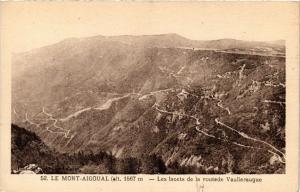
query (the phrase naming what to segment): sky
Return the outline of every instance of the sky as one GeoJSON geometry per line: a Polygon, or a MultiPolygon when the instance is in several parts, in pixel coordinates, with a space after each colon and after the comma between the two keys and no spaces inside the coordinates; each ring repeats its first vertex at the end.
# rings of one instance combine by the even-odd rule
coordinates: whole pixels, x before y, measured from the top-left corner
{"type": "Polygon", "coordinates": [[[10,40],[13,52],[21,52],[58,42],[66,38],[75,37],[86,37],[100,35],[140,35],[153,34],[176,33],[190,39],[201,40],[207,40],[229,38],[245,40],[268,41],[282,39],[286,39],[286,30],[289,25],[293,25],[293,18],[297,16],[295,3],[264,2],[240,3],[235,2],[221,3],[206,2],[198,3],[135,3],[81,2],[56,3],[52,2],[30,3],[16,2],[18,3],[4,3],[0,4],[1,30],[4,34],[2,38],[7,36],[10,40]]]}

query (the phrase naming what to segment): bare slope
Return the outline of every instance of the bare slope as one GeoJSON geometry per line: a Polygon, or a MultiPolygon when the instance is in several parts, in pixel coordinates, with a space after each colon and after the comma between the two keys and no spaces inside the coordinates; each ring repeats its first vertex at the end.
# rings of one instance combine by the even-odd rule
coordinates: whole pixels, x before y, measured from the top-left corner
{"type": "Polygon", "coordinates": [[[248,42],[226,39],[214,41],[192,41],[174,34],[145,36],[94,37],[82,39],[69,39],[57,44],[15,56],[14,61],[13,88],[13,122],[35,132],[50,146],[62,152],[77,152],[81,150],[104,151],[112,153],[116,158],[133,157],[140,158],[144,154],[155,154],[161,156],[168,168],[175,172],[184,167],[184,172],[209,173],[265,173],[284,172],[285,152],[285,59],[282,45],[259,42],[248,42]],[[199,47],[209,48],[209,50],[195,49],[199,47]]]}

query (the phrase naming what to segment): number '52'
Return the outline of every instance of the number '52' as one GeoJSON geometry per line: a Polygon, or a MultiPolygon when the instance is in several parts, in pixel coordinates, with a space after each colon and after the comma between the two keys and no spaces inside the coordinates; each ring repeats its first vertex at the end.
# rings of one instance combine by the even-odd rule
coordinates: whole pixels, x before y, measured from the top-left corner
{"type": "Polygon", "coordinates": [[[42,176],[40,177],[41,181],[46,181],[47,180],[47,176],[42,176]]]}

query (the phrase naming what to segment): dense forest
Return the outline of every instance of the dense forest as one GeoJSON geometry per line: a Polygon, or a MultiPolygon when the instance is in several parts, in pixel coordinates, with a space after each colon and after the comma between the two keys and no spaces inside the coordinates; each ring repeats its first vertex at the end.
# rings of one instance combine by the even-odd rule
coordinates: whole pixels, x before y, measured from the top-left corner
{"type": "Polygon", "coordinates": [[[286,75],[285,71],[286,63],[284,42],[277,44],[266,42],[247,42],[236,40],[225,39],[202,42],[187,39],[175,34],[143,36],[100,36],[85,38],[72,38],[33,51],[15,55],[12,59],[12,100],[11,111],[12,123],[36,134],[36,136],[22,132],[25,136],[18,136],[13,152],[13,170],[24,168],[29,163],[38,165],[47,173],[137,173],[242,174],[285,174],[286,150],[285,119],[286,75]],[[33,140],[23,141],[23,137],[33,140]]]}
{"type": "Polygon", "coordinates": [[[35,164],[42,168],[43,173],[49,174],[53,173],[58,174],[72,174],[76,173],[91,174],[98,174],[111,173],[109,174],[119,173],[134,174],[143,172],[148,174],[179,173],[177,172],[183,173],[192,171],[194,167],[180,168],[178,164],[173,164],[167,168],[161,158],[161,157],[154,155],[143,155],[143,158],[139,159],[135,158],[124,158],[118,159],[108,153],[101,151],[97,153],[93,153],[92,151],[84,152],[81,151],[77,153],[69,154],[56,152],[48,147],[43,142],[36,134],[25,129],[12,124],[11,128],[12,132],[11,148],[12,156],[11,160],[12,166],[12,171],[20,169],[29,164],[35,164]]]}

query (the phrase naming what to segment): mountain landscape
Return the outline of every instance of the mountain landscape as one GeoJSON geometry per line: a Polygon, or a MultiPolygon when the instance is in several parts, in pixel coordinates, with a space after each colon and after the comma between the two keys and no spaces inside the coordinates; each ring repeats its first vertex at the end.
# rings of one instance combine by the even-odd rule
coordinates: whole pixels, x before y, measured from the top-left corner
{"type": "Polygon", "coordinates": [[[154,174],[158,173],[179,174],[285,174],[285,45],[283,40],[268,42],[253,42],[228,39],[205,41],[191,40],[176,34],[132,36],[99,36],[84,38],[70,38],[52,45],[12,55],[12,170],[18,170],[29,164],[36,164],[46,173],[141,173],[154,174]]]}

